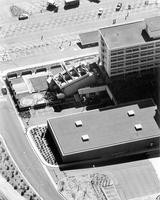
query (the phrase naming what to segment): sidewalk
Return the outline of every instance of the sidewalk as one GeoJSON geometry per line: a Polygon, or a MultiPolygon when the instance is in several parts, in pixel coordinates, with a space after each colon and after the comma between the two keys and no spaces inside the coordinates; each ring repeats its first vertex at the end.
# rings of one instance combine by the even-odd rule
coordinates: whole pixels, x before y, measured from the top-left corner
{"type": "Polygon", "coordinates": [[[14,200],[12,199],[19,200],[25,200],[25,198],[23,197],[15,190],[13,188],[5,179],[5,177],[4,179],[0,173],[0,194],[2,191],[2,195],[3,193],[7,199],[8,200],[14,200]]]}
{"type": "Polygon", "coordinates": [[[98,54],[98,48],[96,47],[92,48],[89,48],[81,50],[82,49],[76,50],[69,48],[67,48],[61,51],[62,50],[52,49],[54,50],[50,53],[49,54],[44,52],[44,54],[42,55],[36,55],[32,56],[22,57],[18,59],[13,62],[12,61],[4,63],[1,63],[1,72],[12,71],[15,69],[22,68],[26,68],[30,65],[34,65],[34,64],[38,65],[38,63],[41,65],[46,62],[60,62],[64,60],[76,58],[85,56],[98,54]]]}

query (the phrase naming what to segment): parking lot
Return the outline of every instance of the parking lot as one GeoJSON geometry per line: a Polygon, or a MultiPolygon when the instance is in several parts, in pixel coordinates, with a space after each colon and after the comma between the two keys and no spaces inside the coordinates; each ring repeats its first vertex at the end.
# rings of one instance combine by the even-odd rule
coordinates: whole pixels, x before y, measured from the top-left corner
{"type": "MultiPolygon", "coordinates": [[[[133,21],[145,18],[146,17],[154,16],[158,15],[159,11],[160,4],[155,0],[150,1],[148,5],[145,5],[145,0],[129,1],[121,1],[122,5],[119,11],[116,11],[116,7],[119,1],[116,0],[112,1],[101,0],[100,3],[95,3],[88,0],[81,0],[79,7],[72,9],[64,10],[64,2],[61,0],[59,0],[59,9],[58,13],[48,12],[46,11],[41,13],[36,10],[29,19],[20,21],[12,19],[10,22],[6,22],[0,29],[0,40],[1,44],[0,53],[0,63],[11,61],[17,62],[25,57],[26,58],[34,60],[33,56],[41,56],[48,57],[50,53],[50,58],[54,53],[54,59],[56,59],[55,54],[62,55],[64,51],[74,55],[76,50],[78,55],[83,55],[85,51],[81,49],[77,46],[77,42],[79,42],[79,38],[78,34],[84,32],[92,30],[96,30],[102,27],[108,26],[114,23],[123,23],[126,21],[133,21]],[[102,11],[101,16],[97,15],[100,8],[102,11]],[[130,9],[128,11],[128,5],[130,5],[130,9]]],[[[31,0],[27,2],[34,4],[39,3],[44,5],[46,0],[43,1],[39,0],[31,0]]],[[[57,59],[61,57],[60,55],[57,59]]],[[[98,54],[98,48],[97,51],[98,54]]]]}

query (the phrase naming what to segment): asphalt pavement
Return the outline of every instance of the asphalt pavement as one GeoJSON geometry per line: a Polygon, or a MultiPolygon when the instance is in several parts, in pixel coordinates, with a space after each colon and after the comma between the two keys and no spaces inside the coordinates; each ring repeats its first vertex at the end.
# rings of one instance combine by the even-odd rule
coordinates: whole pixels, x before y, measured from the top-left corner
{"type": "Polygon", "coordinates": [[[61,198],[57,192],[43,167],[31,148],[30,144],[28,142],[20,124],[13,108],[11,104],[7,101],[5,101],[1,100],[0,107],[0,132],[3,137],[5,140],[8,147],[13,158],[16,162],[20,169],[23,173],[26,178],[29,182],[44,200],[60,200],[61,198]]]}
{"type": "MultiPolygon", "coordinates": [[[[131,4],[134,9],[128,10],[126,9],[129,1],[125,3],[122,10],[118,12],[115,12],[115,7],[117,0],[109,4],[109,2],[100,4],[104,7],[104,12],[99,19],[97,15],[98,11],[97,7],[93,6],[89,10],[87,6],[82,9],[73,10],[60,13],[59,14],[43,13],[32,17],[28,20],[20,22],[21,21],[6,23],[0,31],[1,39],[0,37],[1,47],[0,53],[2,57],[1,64],[7,68],[13,68],[20,65],[17,63],[22,63],[22,65],[25,65],[25,60],[28,59],[29,64],[31,59],[33,64],[37,62],[36,56],[41,57],[41,60],[46,60],[45,58],[53,56],[53,61],[64,58],[65,50],[69,52],[74,55],[76,50],[80,50],[75,44],[70,46],[70,42],[74,42],[78,41],[78,34],[82,32],[88,32],[86,31],[96,30],[103,27],[109,26],[113,24],[113,20],[116,20],[117,24],[134,21],[137,20],[141,20],[146,17],[155,16],[159,15],[159,4],[154,3],[144,7],[144,1],[139,1],[139,3],[131,4]],[[68,42],[68,47],[66,44],[62,49],[60,48],[61,44],[66,41],[68,42]],[[56,56],[57,54],[62,56],[56,56]],[[22,61],[23,58],[24,64],[22,61]]],[[[86,50],[81,50],[82,51],[77,51],[77,55],[84,55],[86,50]]]]}
{"type": "MultiPolygon", "coordinates": [[[[159,7],[155,4],[145,7],[144,6],[144,1],[137,0],[139,1],[130,1],[134,8],[130,13],[125,21],[125,17],[128,11],[126,11],[126,7],[124,7],[122,12],[116,13],[114,12],[116,1],[109,1],[106,3],[103,2],[95,7],[92,3],[91,9],[89,9],[89,3],[87,3],[88,7],[83,5],[81,10],[77,10],[67,11],[57,15],[54,15],[50,13],[43,13],[23,22],[15,21],[4,24],[4,27],[0,30],[1,40],[0,38],[1,46],[7,51],[10,49],[14,53],[19,50],[12,48],[12,44],[14,47],[28,49],[28,42],[32,48],[37,44],[37,36],[39,39],[39,43],[45,43],[49,40],[60,40],[60,42],[69,38],[74,34],[75,39],[78,33],[96,29],[110,25],[113,23],[113,19],[117,19],[116,23],[122,23],[126,21],[132,21],[151,16],[155,16],[159,14],[159,7]],[[105,3],[105,7],[103,15],[99,18],[97,17],[98,7],[102,7],[105,3]],[[44,42],[40,39],[43,34],[44,38],[44,42]],[[107,5],[111,5],[108,8],[107,5]]],[[[33,151],[24,133],[20,123],[16,115],[13,107],[9,101],[3,100],[3,96],[0,101],[0,133],[4,138],[12,156],[28,181],[40,195],[40,196],[46,200],[58,200],[62,198],[57,192],[52,182],[54,175],[54,171],[51,177],[48,177],[47,169],[42,166],[36,155],[33,151]]],[[[72,57],[95,53],[94,49],[81,51],[80,50],[70,49],[70,47],[65,46],[63,50],[57,48],[53,45],[47,45],[49,46],[42,49],[42,50],[35,48],[35,54],[29,54],[23,57],[16,54],[13,60],[1,62],[1,71],[10,70],[39,62],[54,61],[72,57]],[[51,51],[50,47],[52,47],[53,51],[51,51]]],[[[126,1],[125,6],[128,5],[126,1]]]]}

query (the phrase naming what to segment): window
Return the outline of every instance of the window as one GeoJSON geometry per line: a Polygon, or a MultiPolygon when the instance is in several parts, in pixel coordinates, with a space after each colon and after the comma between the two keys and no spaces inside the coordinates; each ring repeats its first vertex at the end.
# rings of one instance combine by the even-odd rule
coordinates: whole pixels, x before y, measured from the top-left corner
{"type": "Polygon", "coordinates": [[[125,69],[127,73],[128,72],[137,71],[138,69],[138,67],[129,67],[125,69]]]}
{"type": "Polygon", "coordinates": [[[131,59],[132,57],[132,55],[128,54],[130,55],[126,55],[126,59],[131,59]]]}
{"type": "Polygon", "coordinates": [[[122,69],[116,69],[116,72],[119,73],[125,71],[122,69]]]}
{"type": "Polygon", "coordinates": [[[156,45],[156,47],[159,47],[160,46],[160,42],[157,42],[156,45]]]}
{"type": "Polygon", "coordinates": [[[106,53],[106,52],[105,48],[102,48],[102,52],[105,53],[106,53]]]}
{"type": "Polygon", "coordinates": [[[153,57],[150,57],[146,60],[150,61],[153,60],[153,57]]]}
{"type": "Polygon", "coordinates": [[[134,46],[133,51],[139,51],[139,50],[138,46],[136,49],[134,46]]]}
{"type": "Polygon", "coordinates": [[[118,67],[122,67],[124,64],[125,63],[118,63],[118,67]]]}
{"type": "Polygon", "coordinates": [[[141,56],[143,56],[150,55],[154,53],[153,50],[151,50],[147,51],[141,52],[141,56]]]}
{"type": "Polygon", "coordinates": [[[146,58],[144,58],[139,61],[143,62],[146,62],[147,61],[146,58]]]}
{"type": "Polygon", "coordinates": [[[126,51],[126,53],[128,53],[132,52],[132,49],[131,48],[127,48],[126,51]]]}
{"type": "Polygon", "coordinates": [[[117,61],[117,58],[111,58],[111,62],[113,62],[117,61]]]}
{"type": "Polygon", "coordinates": [[[148,51],[148,53],[149,55],[155,53],[153,52],[155,51],[152,50],[148,51]]]}
{"type": "Polygon", "coordinates": [[[116,62],[115,64],[111,64],[111,68],[115,68],[119,66],[118,65],[116,62]]]}
{"type": "Polygon", "coordinates": [[[122,57],[118,57],[118,60],[123,60],[125,58],[121,56],[122,57]]]}
{"type": "Polygon", "coordinates": [[[157,53],[160,53],[160,48],[158,48],[154,51],[157,53]]]}
{"type": "Polygon", "coordinates": [[[135,64],[139,62],[138,60],[133,60],[133,64],[135,64]]]}
{"type": "Polygon", "coordinates": [[[123,54],[125,52],[123,50],[119,50],[118,53],[119,54],[123,54]]]}
{"type": "Polygon", "coordinates": [[[155,56],[156,61],[158,59],[160,59],[160,54],[159,56],[155,56]]]}
{"type": "Polygon", "coordinates": [[[155,47],[154,46],[154,44],[149,44],[148,47],[148,49],[151,48],[155,47]]]}
{"type": "Polygon", "coordinates": [[[141,50],[143,50],[147,49],[147,48],[146,44],[145,46],[141,46],[141,50]]]}
{"type": "Polygon", "coordinates": [[[133,54],[132,57],[134,58],[139,57],[139,54],[133,54]]]}
{"type": "Polygon", "coordinates": [[[154,66],[153,62],[152,64],[148,64],[147,67],[153,67],[154,66]]]}
{"type": "Polygon", "coordinates": [[[117,52],[113,51],[111,52],[111,56],[117,55],[117,52]]]}
{"type": "Polygon", "coordinates": [[[157,62],[156,61],[155,66],[159,66],[160,64],[160,62],[157,62]]]}

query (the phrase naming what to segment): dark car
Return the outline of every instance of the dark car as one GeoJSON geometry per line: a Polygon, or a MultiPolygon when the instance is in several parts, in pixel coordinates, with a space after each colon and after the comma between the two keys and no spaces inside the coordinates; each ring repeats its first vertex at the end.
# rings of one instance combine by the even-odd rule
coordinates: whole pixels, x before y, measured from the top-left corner
{"type": "Polygon", "coordinates": [[[128,10],[132,9],[131,8],[131,5],[128,5],[128,10]]]}
{"type": "Polygon", "coordinates": [[[116,13],[118,10],[119,12],[122,6],[122,3],[120,2],[119,2],[116,7],[116,13]]]}
{"type": "Polygon", "coordinates": [[[5,86],[1,88],[1,91],[3,95],[6,95],[7,94],[7,90],[5,86]]]}
{"type": "Polygon", "coordinates": [[[47,3],[47,10],[50,11],[58,12],[58,8],[59,8],[58,4],[53,0],[49,0],[47,3]]]}

